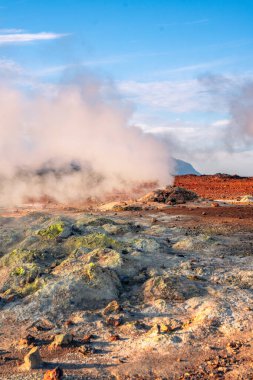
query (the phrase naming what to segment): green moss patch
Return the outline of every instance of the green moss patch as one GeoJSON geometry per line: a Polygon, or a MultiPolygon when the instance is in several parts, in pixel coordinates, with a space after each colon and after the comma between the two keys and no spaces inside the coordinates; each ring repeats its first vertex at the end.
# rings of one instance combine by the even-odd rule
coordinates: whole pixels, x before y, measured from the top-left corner
{"type": "Polygon", "coordinates": [[[62,222],[58,222],[60,223],[55,223],[48,226],[47,228],[37,231],[37,235],[48,238],[49,239],[54,239],[56,238],[63,232],[64,228],[64,223],[62,222]]]}
{"type": "Polygon", "coordinates": [[[68,239],[67,246],[71,247],[72,249],[76,249],[81,247],[91,249],[91,250],[99,248],[107,248],[119,250],[123,248],[123,243],[116,240],[111,237],[101,233],[92,233],[84,236],[76,237],[75,237],[68,239]]]}
{"type": "Polygon", "coordinates": [[[11,253],[7,254],[1,258],[0,263],[0,267],[6,266],[10,267],[19,266],[23,264],[24,263],[33,263],[36,258],[37,252],[34,250],[18,249],[14,249],[11,253]]]}
{"type": "Polygon", "coordinates": [[[43,286],[44,282],[42,279],[36,278],[35,280],[29,283],[25,283],[24,285],[19,285],[17,284],[10,287],[5,291],[1,294],[2,299],[3,298],[7,298],[11,295],[16,296],[20,298],[23,298],[29,295],[34,293],[38,290],[43,286]]]}
{"type": "Polygon", "coordinates": [[[12,269],[9,276],[2,289],[2,296],[4,297],[10,294],[14,294],[20,297],[24,297],[36,291],[40,288],[41,284],[45,282],[40,276],[41,272],[41,268],[33,263],[28,263],[21,266],[17,266],[12,269]]]}

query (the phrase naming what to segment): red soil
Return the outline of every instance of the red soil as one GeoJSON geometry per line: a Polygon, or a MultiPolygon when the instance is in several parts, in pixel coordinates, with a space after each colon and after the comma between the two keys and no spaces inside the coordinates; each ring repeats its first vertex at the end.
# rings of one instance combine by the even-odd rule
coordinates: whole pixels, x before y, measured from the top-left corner
{"type": "Polygon", "coordinates": [[[175,185],[188,189],[193,191],[202,197],[212,199],[234,199],[234,198],[246,195],[253,195],[253,177],[245,177],[222,175],[203,175],[201,176],[191,175],[175,176],[175,185]]]}

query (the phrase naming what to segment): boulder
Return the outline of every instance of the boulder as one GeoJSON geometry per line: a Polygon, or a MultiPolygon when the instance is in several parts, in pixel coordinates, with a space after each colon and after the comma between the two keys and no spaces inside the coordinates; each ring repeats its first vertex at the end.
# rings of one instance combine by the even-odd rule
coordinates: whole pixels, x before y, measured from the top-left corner
{"type": "Polygon", "coordinates": [[[158,189],[149,193],[141,198],[140,197],[139,201],[144,202],[155,202],[169,204],[182,204],[187,202],[196,200],[198,198],[197,194],[193,192],[180,187],[174,186],[168,186],[163,189],[158,189]]]}
{"type": "Polygon", "coordinates": [[[174,276],[166,275],[164,276],[156,276],[151,278],[144,283],[143,288],[144,301],[147,302],[154,301],[160,299],[167,301],[173,301],[182,302],[190,298],[200,296],[204,294],[204,289],[203,284],[199,281],[192,281],[185,276],[174,276]]]}

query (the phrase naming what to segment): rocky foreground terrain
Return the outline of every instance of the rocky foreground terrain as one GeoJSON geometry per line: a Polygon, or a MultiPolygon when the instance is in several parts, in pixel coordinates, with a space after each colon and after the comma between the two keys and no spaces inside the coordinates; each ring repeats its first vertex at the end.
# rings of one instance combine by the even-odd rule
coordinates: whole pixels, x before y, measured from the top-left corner
{"type": "Polygon", "coordinates": [[[199,198],[183,191],[172,193],[154,192],[136,202],[123,202],[97,206],[92,209],[54,206],[26,207],[10,210],[2,209],[0,221],[0,290],[1,294],[0,329],[0,379],[7,379],[157,379],[253,379],[252,357],[253,353],[253,207],[250,202],[234,205],[199,198]]]}

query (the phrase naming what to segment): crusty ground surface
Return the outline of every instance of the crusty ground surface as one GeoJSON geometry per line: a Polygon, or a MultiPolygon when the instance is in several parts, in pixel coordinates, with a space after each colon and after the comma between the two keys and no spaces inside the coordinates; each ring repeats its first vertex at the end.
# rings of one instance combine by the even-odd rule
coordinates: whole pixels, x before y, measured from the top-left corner
{"type": "MultiPolygon", "coordinates": [[[[143,234],[164,239],[169,243],[168,252],[158,259],[155,251],[148,254],[154,257],[148,273],[180,274],[197,283],[203,282],[205,291],[202,295],[181,301],[166,300],[144,301],[141,295],[143,282],[132,284],[124,283],[118,301],[122,308],[121,317],[123,322],[117,327],[108,325],[101,313],[104,308],[76,310],[67,315],[61,314],[53,319],[44,315],[40,323],[50,322],[50,330],[41,331],[33,327],[34,321],[31,315],[24,315],[22,321],[17,318],[19,308],[14,302],[26,303],[26,301],[14,301],[2,306],[0,332],[1,336],[0,379],[42,379],[45,371],[58,365],[62,368],[66,379],[139,379],[253,379],[253,334],[252,330],[253,314],[253,206],[227,206],[215,207],[199,203],[188,205],[172,206],[159,210],[145,210],[133,212],[92,212],[94,218],[107,217],[116,222],[145,226],[143,234]],[[29,333],[35,337],[45,365],[42,369],[23,373],[19,367],[30,348],[20,349],[17,341],[29,333]],[[74,334],[74,342],[71,346],[49,350],[49,345],[55,333],[69,332],[74,334]],[[84,345],[83,336],[90,333],[94,335],[90,345],[96,351],[85,357],[77,349],[84,345]],[[157,333],[154,326],[171,321],[178,323],[178,327],[168,333],[157,333]],[[111,342],[109,338],[110,334],[119,334],[120,340],[111,342]],[[159,260],[164,257],[164,264],[159,260]],[[74,323],[65,324],[69,320],[74,323]]],[[[23,209],[3,210],[1,223],[7,227],[15,220],[19,219],[22,224],[26,215],[31,215],[29,210],[23,209]]],[[[56,208],[40,212],[52,215],[63,215],[78,218],[86,214],[85,210],[65,210],[56,208]]]]}

